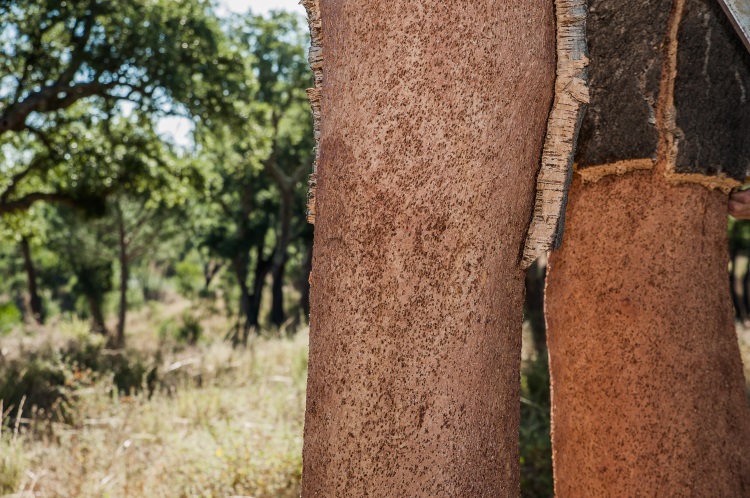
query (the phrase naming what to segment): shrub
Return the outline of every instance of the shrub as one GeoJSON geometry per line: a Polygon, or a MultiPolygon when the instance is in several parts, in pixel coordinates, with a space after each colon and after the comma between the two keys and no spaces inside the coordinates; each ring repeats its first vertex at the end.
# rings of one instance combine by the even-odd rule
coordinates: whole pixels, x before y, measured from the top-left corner
{"type": "Polygon", "coordinates": [[[130,351],[107,351],[104,347],[104,339],[100,336],[88,334],[73,337],[61,348],[55,348],[49,343],[35,351],[25,352],[18,358],[0,364],[0,397],[6,407],[14,406],[10,417],[15,416],[22,400],[24,400],[24,414],[36,407],[52,417],[70,422],[70,407],[76,391],[85,387],[90,387],[103,379],[109,379],[115,392],[128,394],[138,392],[145,388],[152,393],[157,379],[157,368],[137,353],[130,351]]]}
{"type": "Polygon", "coordinates": [[[521,385],[521,414],[520,437],[521,469],[521,493],[524,498],[547,498],[553,496],[552,454],[550,434],[550,401],[549,374],[547,356],[543,354],[533,361],[526,364],[522,370],[521,385]]]}
{"type": "Polygon", "coordinates": [[[22,314],[15,304],[12,302],[8,302],[4,303],[0,303],[0,335],[5,335],[11,332],[13,328],[22,323],[22,314]]]}

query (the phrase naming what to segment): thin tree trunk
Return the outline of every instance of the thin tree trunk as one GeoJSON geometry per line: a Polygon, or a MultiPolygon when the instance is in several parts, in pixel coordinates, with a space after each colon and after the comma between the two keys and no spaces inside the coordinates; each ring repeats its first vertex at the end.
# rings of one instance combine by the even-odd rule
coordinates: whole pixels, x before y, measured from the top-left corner
{"type": "Polygon", "coordinates": [[[529,323],[531,330],[533,343],[535,352],[539,356],[543,355],[546,350],[546,327],[544,315],[544,291],[546,267],[546,262],[537,261],[527,271],[525,282],[526,295],[525,306],[525,315],[529,323]]]}
{"type": "Polygon", "coordinates": [[[302,264],[302,270],[300,278],[297,285],[300,295],[300,307],[308,321],[310,316],[310,277],[312,269],[313,249],[312,243],[307,248],[302,264]]]}
{"type": "Polygon", "coordinates": [[[129,264],[127,252],[128,248],[124,221],[122,213],[118,208],[118,215],[119,213],[118,226],[119,260],[120,270],[118,319],[116,333],[114,340],[114,346],[122,349],[125,345],[125,333],[127,309],[128,305],[127,296],[129,277],[129,264]]]}
{"type": "Polygon", "coordinates": [[[553,453],[556,497],[643,496],[750,496],[750,419],[727,279],[727,192],[743,179],[750,150],[750,106],[744,92],[750,85],[750,59],[717,3],[710,0],[591,0],[588,24],[592,105],[583,124],[563,249],[550,257],[546,304],[552,388],[553,453]]]}
{"type": "Polygon", "coordinates": [[[105,321],[100,299],[92,295],[87,295],[87,299],[91,315],[92,325],[92,330],[96,333],[100,334],[108,338],[109,334],[105,321]]]}
{"type": "Polygon", "coordinates": [[[270,320],[276,327],[280,327],[286,320],[286,314],[284,310],[284,295],[283,288],[286,265],[288,259],[286,256],[282,261],[276,262],[271,272],[272,276],[272,303],[270,315],[270,320]]]}
{"type": "Polygon", "coordinates": [[[272,267],[272,262],[274,257],[273,253],[268,259],[264,259],[263,255],[264,249],[262,241],[257,248],[257,254],[252,293],[250,296],[250,307],[247,316],[247,324],[258,332],[259,328],[259,319],[263,295],[263,290],[266,284],[266,278],[272,267]]]}
{"type": "Polygon", "coordinates": [[[745,268],[745,272],[741,281],[742,294],[741,299],[741,308],[743,312],[742,319],[746,324],[750,318],[750,252],[746,251],[745,255],[749,259],[745,268]]]}
{"type": "Polygon", "coordinates": [[[247,281],[248,271],[248,261],[246,257],[240,256],[232,259],[232,269],[235,275],[240,290],[239,309],[238,315],[242,330],[244,335],[246,335],[246,331],[249,326],[248,322],[252,306],[252,297],[250,293],[247,281]]]}
{"type": "Polygon", "coordinates": [[[31,254],[30,246],[27,237],[22,237],[20,242],[21,250],[24,262],[24,268],[26,273],[27,279],[29,298],[29,309],[34,320],[39,324],[44,324],[44,316],[41,298],[38,292],[37,279],[36,271],[31,254]]]}
{"type": "Polygon", "coordinates": [[[553,92],[555,51],[552,2],[537,0],[442,2],[419,0],[379,2],[320,1],[326,67],[322,90],[323,113],[314,212],[316,228],[311,294],[310,353],[303,458],[303,497],[364,496],[452,497],[519,495],[519,379],[524,278],[519,259],[534,202],[534,188],[553,92]]]}
{"type": "Polygon", "coordinates": [[[736,248],[731,247],[731,242],[730,245],[730,256],[729,261],[730,261],[728,274],[731,297],[735,313],[735,319],[744,322],[743,313],[743,304],[740,298],[738,291],[737,266],[737,260],[738,252],[736,248]]]}

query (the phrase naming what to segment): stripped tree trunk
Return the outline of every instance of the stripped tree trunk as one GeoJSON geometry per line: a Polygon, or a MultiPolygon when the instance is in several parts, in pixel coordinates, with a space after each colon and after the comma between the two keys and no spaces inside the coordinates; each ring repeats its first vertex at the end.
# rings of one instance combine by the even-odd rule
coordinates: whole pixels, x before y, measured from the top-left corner
{"type": "Polygon", "coordinates": [[[311,295],[310,355],[304,442],[303,495],[307,497],[410,496],[519,496],[519,367],[524,275],[518,263],[534,200],[534,187],[553,90],[555,51],[552,3],[546,0],[464,1],[391,0],[387,2],[319,1],[306,1],[315,45],[311,57],[319,86],[311,92],[320,146],[310,212],[316,223],[311,295]]]}
{"type": "Polygon", "coordinates": [[[591,0],[589,19],[591,102],[582,130],[563,246],[550,260],[547,288],[548,342],[552,380],[552,412],[556,497],[642,496],[750,496],[750,420],[727,280],[727,191],[744,179],[750,156],[750,107],[747,93],[750,88],[750,58],[714,0],[591,0]]]}

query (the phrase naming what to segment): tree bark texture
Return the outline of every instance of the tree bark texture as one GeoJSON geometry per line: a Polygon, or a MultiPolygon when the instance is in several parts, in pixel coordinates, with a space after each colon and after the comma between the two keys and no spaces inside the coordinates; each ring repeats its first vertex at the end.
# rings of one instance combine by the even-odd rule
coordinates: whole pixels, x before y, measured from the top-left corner
{"type": "Polygon", "coordinates": [[[380,2],[320,0],[323,60],[320,142],[313,210],[316,224],[311,293],[310,351],[304,444],[303,497],[372,496],[436,497],[441,496],[519,496],[519,377],[524,278],[519,262],[534,202],[534,188],[553,91],[555,60],[553,5],[547,0],[450,2],[420,0],[380,2]]]}
{"type": "Polygon", "coordinates": [[[552,382],[552,433],[557,497],[642,496],[750,496],[750,419],[727,279],[726,193],[744,179],[749,160],[750,110],[746,93],[750,85],[750,58],[717,3],[710,0],[641,1],[591,0],[588,20],[591,102],[582,128],[563,248],[551,256],[546,299],[548,344],[552,382]]]}

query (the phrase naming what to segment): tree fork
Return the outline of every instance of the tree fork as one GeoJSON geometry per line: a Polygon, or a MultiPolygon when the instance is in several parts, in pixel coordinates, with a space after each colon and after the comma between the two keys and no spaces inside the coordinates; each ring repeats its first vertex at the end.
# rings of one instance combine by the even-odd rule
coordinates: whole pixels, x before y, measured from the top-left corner
{"type": "Polygon", "coordinates": [[[535,184],[554,87],[555,42],[552,4],[545,0],[456,2],[418,0],[369,3],[345,1],[304,1],[310,17],[316,87],[310,91],[318,148],[309,212],[316,225],[311,294],[310,354],[304,443],[303,496],[517,496],[519,492],[519,370],[524,274],[518,263],[533,208],[535,184]]]}
{"type": "Polygon", "coordinates": [[[556,497],[634,496],[750,496],[750,420],[727,280],[726,193],[744,179],[750,155],[750,106],[746,97],[750,82],[750,58],[717,3],[710,0],[632,0],[591,0],[587,23],[590,50],[591,102],[581,130],[564,244],[549,260],[546,305],[552,386],[552,428],[556,497]]]}

